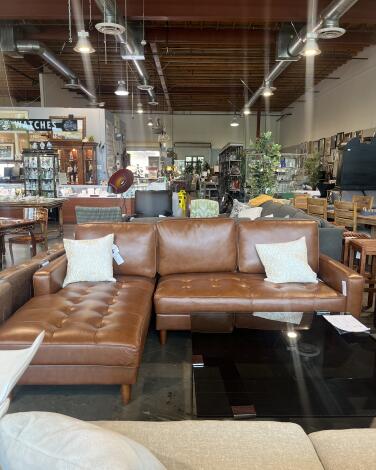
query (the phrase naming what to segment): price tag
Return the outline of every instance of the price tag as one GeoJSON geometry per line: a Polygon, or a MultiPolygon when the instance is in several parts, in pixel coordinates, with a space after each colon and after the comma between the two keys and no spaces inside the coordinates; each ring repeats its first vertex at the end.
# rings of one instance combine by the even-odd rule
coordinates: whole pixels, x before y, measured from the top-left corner
{"type": "Polygon", "coordinates": [[[112,247],[112,254],[113,258],[118,265],[120,265],[124,263],[125,262],[120,253],[119,249],[117,245],[113,244],[112,247]]]}

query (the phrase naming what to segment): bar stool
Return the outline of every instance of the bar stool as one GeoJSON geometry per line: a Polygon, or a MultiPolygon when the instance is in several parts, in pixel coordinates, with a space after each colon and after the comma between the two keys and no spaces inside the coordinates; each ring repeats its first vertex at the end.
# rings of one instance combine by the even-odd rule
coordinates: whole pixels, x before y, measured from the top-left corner
{"type": "Polygon", "coordinates": [[[373,305],[374,295],[376,291],[375,285],[376,281],[376,239],[351,239],[349,242],[349,259],[348,266],[353,269],[356,270],[364,277],[366,285],[369,285],[363,290],[368,293],[368,302],[366,308],[368,309],[373,305]],[[355,266],[355,258],[359,258],[359,264],[355,266]],[[356,255],[360,252],[360,256],[356,255]]]}

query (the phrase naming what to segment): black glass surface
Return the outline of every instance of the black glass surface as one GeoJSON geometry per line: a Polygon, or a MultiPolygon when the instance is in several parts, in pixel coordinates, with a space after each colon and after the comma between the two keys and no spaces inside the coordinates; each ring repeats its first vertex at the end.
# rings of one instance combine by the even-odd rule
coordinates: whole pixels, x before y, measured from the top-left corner
{"type": "Polygon", "coordinates": [[[247,330],[238,329],[231,333],[192,333],[194,392],[198,417],[207,418],[254,416],[270,418],[317,417],[369,417],[376,416],[376,378],[375,374],[376,354],[376,340],[369,334],[341,334],[322,317],[315,315],[309,329],[296,331],[297,339],[289,338],[286,331],[247,330]]]}

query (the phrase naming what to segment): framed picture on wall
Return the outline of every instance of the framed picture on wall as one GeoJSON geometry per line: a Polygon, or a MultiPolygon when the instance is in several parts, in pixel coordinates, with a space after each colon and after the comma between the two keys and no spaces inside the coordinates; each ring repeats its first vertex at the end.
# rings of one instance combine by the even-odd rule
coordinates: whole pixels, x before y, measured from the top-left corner
{"type": "Polygon", "coordinates": [[[12,143],[0,143],[0,161],[13,161],[14,159],[14,144],[12,143]]]}
{"type": "Polygon", "coordinates": [[[51,134],[51,140],[73,140],[82,141],[86,136],[86,117],[56,116],[50,116],[50,119],[56,124],[55,128],[51,134]]]}
{"type": "Polygon", "coordinates": [[[318,153],[319,151],[319,147],[320,141],[318,140],[316,141],[314,141],[313,144],[312,152],[314,153],[318,153]]]}
{"type": "Polygon", "coordinates": [[[341,133],[337,133],[336,146],[338,147],[344,140],[344,134],[342,131],[341,133]]]}
{"type": "Polygon", "coordinates": [[[335,149],[336,148],[337,136],[338,135],[334,135],[332,136],[331,137],[331,146],[330,144],[331,149],[335,149]]]}

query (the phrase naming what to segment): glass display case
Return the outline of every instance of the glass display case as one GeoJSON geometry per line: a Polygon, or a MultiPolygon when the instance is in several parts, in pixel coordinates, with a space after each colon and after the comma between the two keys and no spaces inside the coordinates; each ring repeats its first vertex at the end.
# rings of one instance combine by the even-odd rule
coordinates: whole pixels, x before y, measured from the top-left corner
{"type": "Polygon", "coordinates": [[[52,151],[34,150],[23,150],[23,157],[24,178],[25,192],[25,196],[57,197],[58,171],[59,173],[58,157],[56,153],[52,151]]]}
{"type": "Polygon", "coordinates": [[[74,185],[91,184],[95,185],[97,183],[96,168],[96,150],[97,144],[92,142],[85,143],[74,141],[63,141],[59,142],[52,142],[53,148],[57,151],[59,159],[59,164],[60,172],[64,175],[65,173],[66,184],[74,185]]]}

